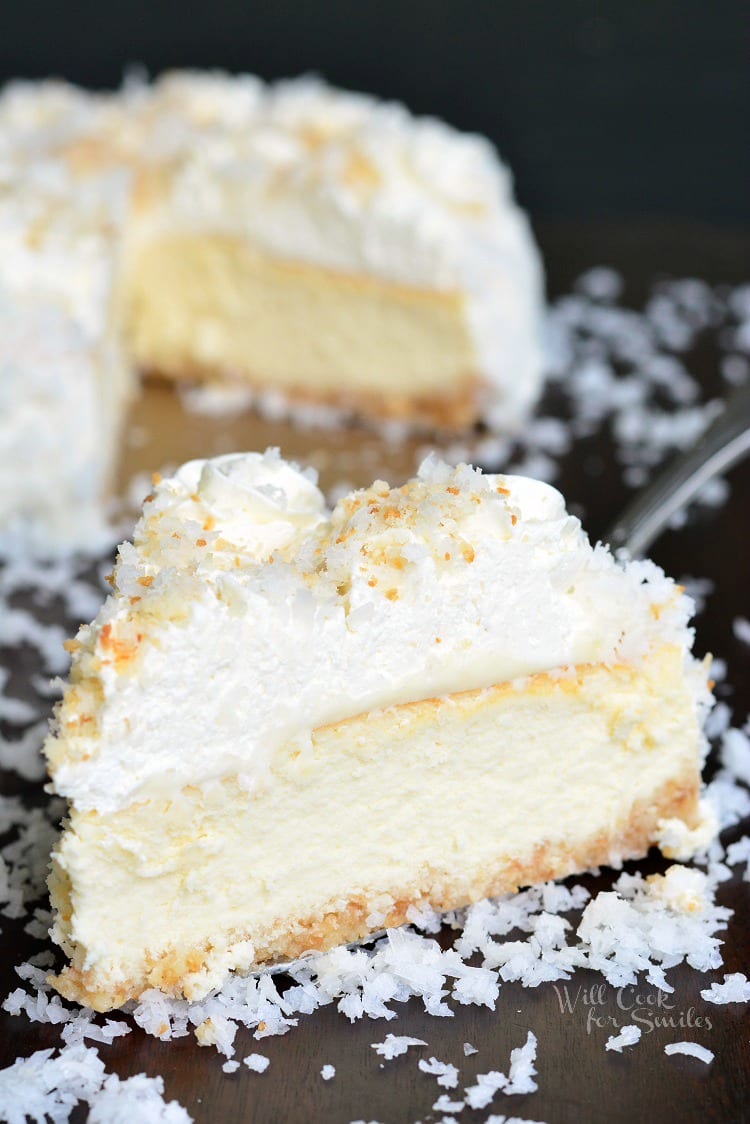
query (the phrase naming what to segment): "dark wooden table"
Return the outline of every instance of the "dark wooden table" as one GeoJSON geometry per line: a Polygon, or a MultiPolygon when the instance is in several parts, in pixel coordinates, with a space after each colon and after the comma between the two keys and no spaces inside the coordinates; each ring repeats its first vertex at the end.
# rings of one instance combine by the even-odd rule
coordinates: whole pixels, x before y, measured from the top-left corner
{"type": "MultiPolygon", "coordinates": [[[[191,1037],[164,1044],[136,1031],[100,1051],[108,1068],[123,1076],[142,1072],[164,1075],[167,1098],[177,1098],[198,1122],[345,1122],[360,1119],[396,1124],[440,1118],[430,1107],[443,1090],[417,1068],[417,1058],[433,1056],[460,1066],[462,1086],[478,1073],[507,1068],[509,1051],[524,1042],[529,1028],[538,1036],[538,1092],[529,1096],[496,1099],[484,1112],[463,1111],[460,1121],[484,1120],[492,1111],[560,1124],[585,1124],[598,1121],[723,1122],[750,1120],[750,1012],[746,1005],[710,1006],[699,998],[707,978],[685,967],[669,973],[676,990],[669,998],[674,1018],[689,1019],[689,1009],[711,1016],[710,1032],[656,1028],[623,1056],[605,1051],[608,1016],[618,1017],[616,990],[605,987],[596,1008],[600,1025],[588,1025],[586,1005],[562,1011],[558,991],[550,984],[531,990],[504,983],[496,1010],[457,1006],[454,1019],[429,1018],[416,1000],[398,1008],[398,1020],[350,1023],[331,1006],[305,1018],[286,1036],[255,1042],[248,1031],[237,1032],[238,1059],[255,1049],[271,1058],[268,1072],[224,1075],[215,1050],[199,1048],[191,1037]],[[371,1047],[389,1032],[426,1039],[429,1046],[382,1065],[371,1047]],[[664,1044],[678,1038],[696,1038],[717,1055],[709,1067],[688,1057],[665,1057],[664,1044]],[[327,1062],[337,1067],[334,1079],[324,1083],[319,1072],[327,1062]],[[473,1043],[479,1053],[464,1059],[463,1042],[473,1043]]],[[[738,283],[748,277],[748,235],[667,224],[602,225],[541,228],[539,235],[547,259],[550,296],[565,293],[581,270],[600,263],[616,267],[627,280],[625,302],[640,307],[649,284],[658,276],[697,276],[712,282],[738,283]]],[[[735,722],[743,722],[750,708],[750,648],[733,636],[732,622],[738,615],[750,616],[747,580],[750,503],[750,462],[731,473],[731,496],[721,508],[702,512],[683,529],[665,534],[651,553],[672,575],[707,578],[715,585],[697,622],[697,651],[711,651],[728,662],[728,676],[718,693],[733,707],[735,722]]],[[[600,535],[631,493],[623,483],[606,430],[580,442],[563,459],[559,484],[569,501],[581,507],[591,536],[600,535]]],[[[725,937],[723,972],[747,970],[750,953],[750,885],[736,878],[720,887],[719,900],[736,911],[725,937]]],[[[0,1012],[0,1066],[58,1041],[57,1030],[0,1012]]],[[[18,985],[12,967],[32,951],[28,939],[3,919],[3,953],[0,968],[0,996],[18,985]]],[[[725,391],[717,372],[717,350],[709,340],[688,357],[691,370],[711,393],[725,391]]],[[[568,990],[602,983],[601,976],[578,971],[568,990]]],[[[21,652],[0,651],[0,661],[24,675],[21,652]]],[[[654,856],[636,868],[647,871],[664,869],[664,863],[654,856]]],[[[610,886],[610,875],[587,880],[592,890],[610,886]]],[[[6,791],[22,788],[15,776],[5,775],[6,791]]],[[[631,994],[655,994],[645,983],[631,994]]]]}

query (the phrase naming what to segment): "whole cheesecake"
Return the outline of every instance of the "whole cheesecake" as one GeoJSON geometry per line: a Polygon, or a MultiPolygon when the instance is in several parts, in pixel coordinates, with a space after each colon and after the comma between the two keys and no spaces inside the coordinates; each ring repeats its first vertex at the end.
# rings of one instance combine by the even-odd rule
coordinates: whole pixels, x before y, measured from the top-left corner
{"type": "Polygon", "coordinates": [[[591,544],[555,489],[530,479],[488,475],[428,458],[417,477],[398,489],[379,481],[327,510],[313,474],[282,460],[274,450],[188,463],[169,479],[157,480],[131,543],[121,546],[111,594],[95,621],[72,642],[72,669],[46,750],[54,791],[69,799],[69,817],[54,857],[50,886],[56,917],[53,934],[71,962],[53,982],[64,995],[105,1010],[154,987],[191,998],[203,997],[233,969],[248,970],[401,924],[412,906],[448,910],[525,885],[641,855],[662,839],[682,854],[701,841],[699,795],[703,745],[700,717],[710,700],[706,666],[691,656],[690,600],[651,562],[620,564],[604,546],[591,544]]]}
{"type": "Polygon", "coordinates": [[[537,397],[541,381],[542,270],[526,218],[513,201],[510,175],[487,140],[458,132],[434,119],[412,117],[402,106],[335,90],[309,78],[267,86],[254,77],[177,72],[153,84],[129,83],[117,94],[92,94],[58,82],[12,84],[0,97],[0,321],[20,315],[33,339],[55,338],[55,348],[0,343],[0,400],[9,423],[0,434],[0,526],[30,518],[73,539],[85,503],[95,513],[116,456],[118,429],[137,387],[136,373],[248,387],[261,400],[322,404],[371,419],[400,419],[414,426],[462,428],[485,416],[509,432],[519,428],[537,397]],[[32,446],[39,487],[27,487],[28,456],[20,473],[15,453],[22,434],[40,434],[32,446]]]}

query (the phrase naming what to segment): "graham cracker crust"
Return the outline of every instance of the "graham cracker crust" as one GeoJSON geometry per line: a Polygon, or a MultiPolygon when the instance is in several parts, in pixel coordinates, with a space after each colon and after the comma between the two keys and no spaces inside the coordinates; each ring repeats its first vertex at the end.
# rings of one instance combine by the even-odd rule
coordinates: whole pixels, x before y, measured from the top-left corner
{"type": "Polygon", "coordinates": [[[475,373],[468,373],[456,378],[449,390],[433,395],[398,394],[371,390],[346,390],[312,393],[306,388],[283,387],[261,379],[251,371],[234,372],[222,370],[185,358],[175,370],[148,368],[142,373],[150,380],[169,384],[194,383],[210,386],[244,387],[259,396],[269,392],[287,402],[290,413],[296,408],[321,407],[336,410],[346,419],[360,421],[377,427],[378,423],[398,421],[408,424],[410,431],[464,432],[480,421],[483,410],[483,382],[475,373]]]}

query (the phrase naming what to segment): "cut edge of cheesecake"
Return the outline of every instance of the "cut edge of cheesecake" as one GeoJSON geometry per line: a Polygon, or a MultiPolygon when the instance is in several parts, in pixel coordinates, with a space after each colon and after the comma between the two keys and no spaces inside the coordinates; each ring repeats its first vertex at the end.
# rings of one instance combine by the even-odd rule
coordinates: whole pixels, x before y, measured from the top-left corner
{"type": "Polygon", "coordinates": [[[685,664],[681,650],[666,644],[633,665],[579,667],[367,713],[314,730],[307,750],[293,741],[275,752],[268,787],[250,797],[231,777],[217,787],[190,786],[162,802],[153,798],[105,815],[74,812],[54,856],[50,887],[57,918],[52,935],[72,960],[51,982],[64,996],[102,1011],[119,1006],[150,988],[196,1000],[221,984],[230,970],[250,971],[354,941],[408,920],[413,907],[447,911],[520,888],[645,855],[671,821],[706,844],[699,799],[702,752],[699,714],[706,696],[707,661],[685,664]],[[274,912],[262,875],[242,874],[233,888],[221,881],[252,865],[259,839],[275,849],[285,838],[292,857],[323,826],[330,772],[345,765],[360,778],[354,820],[347,808],[340,828],[331,814],[318,846],[335,870],[305,907],[274,912]],[[115,884],[110,905],[84,900],[84,884],[95,894],[113,868],[126,885],[139,887],[131,905],[141,919],[113,915],[100,947],[87,943],[80,927],[106,925],[106,910],[118,900],[115,884]],[[486,801],[500,801],[505,790],[505,804],[496,812],[529,833],[525,841],[504,838],[502,825],[485,816],[487,843],[478,862],[461,857],[477,844],[469,837],[486,801]],[[161,892],[171,901],[186,878],[193,878],[194,908],[162,935],[153,915],[161,892]],[[126,933],[141,943],[142,955],[129,964],[105,953],[126,933]],[[243,890],[262,921],[239,923],[234,905],[222,925],[221,912],[243,890]],[[102,860],[81,878],[79,847],[102,860]],[[209,838],[219,858],[204,855],[194,841],[209,838]],[[293,811],[286,836],[278,834],[278,815],[293,811]],[[553,828],[556,816],[579,824],[575,830],[553,828]],[[380,855],[381,869],[367,871],[367,853],[380,855]],[[315,810],[307,824],[295,812],[308,803],[315,810]],[[361,801],[366,795],[377,819],[371,826],[361,801]],[[574,811],[554,811],[561,792],[574,811]],[[550,721],[558,734],[558,747],[549,747],[550,721]],[[481,771],[494,754],[494,773],[481,771]],[[389,876],[388,869],[402,863],[403,873],[389,876]],[[414,786],[420,774],[425,784],[418,794],[414,786]],[[351,834],[361,819],[360,842],[351,834]],[[441,779],[437,761],[449,762],[441,779]],[[193,874],[203,861],[203,882],[193,874]],[[539,774],[546,757],[548,777],[539,774]],[[435,837],[425,845],[425,829],[435,837]]]}
{"type": "MultiPolygon", "coordinates": [[[[362,273],[343,272],[312,263],[271,257],[248,240],[205,232],[199,235],[178,234],[155,236],[133,253],[120,284],[120,329],[133,362],[147,375],[179,384],[242,385],[256,396],[270,392],[297,406],[322,406],[370,422],[400,420],[417,429],[461,430],[477,421],[489,392],[469,336],[464,295],[459,291],[419,288],[362,273]],[[221,298],[231,289],[233,300],[221,298]]],[[[517,428],[516,403],[507,403],[508,431],[517,428]]]]}

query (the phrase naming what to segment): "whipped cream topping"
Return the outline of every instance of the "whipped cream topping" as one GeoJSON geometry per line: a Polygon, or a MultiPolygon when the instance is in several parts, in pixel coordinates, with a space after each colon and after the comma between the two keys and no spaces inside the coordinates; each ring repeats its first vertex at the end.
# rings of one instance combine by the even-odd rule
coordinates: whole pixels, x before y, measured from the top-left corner
{"type": "Polygon", "coordinates": [[[297,466],[282,460],[277,449],[268,449],[266,453],[232,454],[207,460],[195,460],[184,465],[175,473],[173,495],[179,500],[181,493],[189,493],[190,502],[200,507],[212,525],[220,524],[222,536],[247,553],[263,557],[277,549],[288,545],[302,532],[310,531],[325,519],[325,499],[317,484],[317,474],[311,469],[300,471],[297,466]]]}
{"type": "Polygon", "coordinates": [[[32,114],[35,95],[15,87],[0,97],[0,418],[0,550],[55,553],[84,545],[90,552],[112,544],[113,535],[106,522],[103,499],[112,472],[122,411],[134,382],[112,324],[115,228],[123,220],[128,185],[116,172],[75,186],[51,152],[60,134],[90,115],[81,112],[83,96],[61,99],[70,109],[70,120],[58,111],[60,98],[48,91],[32,114]]]}
{"type": "Polygon", "coordinates": [[[82,809],[112,810],[149,794],[236,774],[249,789],[263,783],[278,747],[291,741],[309,749],[313,729],[366,711],[500,683],[543,672],[565,675],[572,665],[636,661],[656,643],[672,643],[689,654],[691,604],[653,563],[618,564],[604,546],[593,547],[555,489],[534,480],[492,475],[428,458],[416,479],[397,489],[382,482],[343,498],[330,513],[323,508],[312,478],[270,452],[190,464],[157,486],[130,544],[121,547],[114,590],[93,625],[82,629],[73,667],[72,690],[60,713],[60,740],[47,746],[56,789],[82,809]]]}
{"type": "Polygon", "coordinates": [[[110,471],[115,425],[107,401],[117,396],[115,357],[110,362],[114,374],[110,388],[103,387],[100,374],[104,361],[103,342],[94,337],[52,297],[37,293],[31,302],[21,293],[11,293],[0,284],[0,553],[67,551],[85,541],[92,550],[111,546],[113,536],[104,519],[101,501],[102,482],[110,471]]]}

